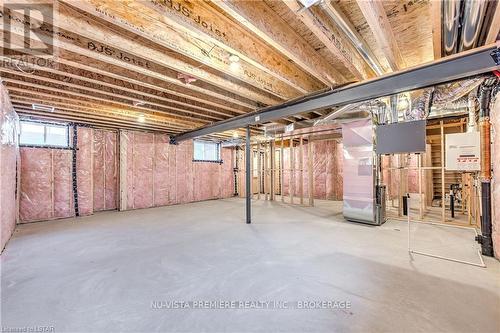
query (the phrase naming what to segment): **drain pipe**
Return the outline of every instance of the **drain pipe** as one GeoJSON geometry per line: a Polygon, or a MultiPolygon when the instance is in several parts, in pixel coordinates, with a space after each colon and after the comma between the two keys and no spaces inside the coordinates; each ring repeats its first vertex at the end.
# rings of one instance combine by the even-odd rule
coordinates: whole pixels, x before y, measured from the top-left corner
{"type": "Polygon", "coordinates": [[[491,158],[490,115],[490,106],[491,92],[496,79],[489,79],[481,86],[479,102],[480,106],[480,118],[479,122],[481,153],[481,171],[480,175],[481,179],[481,206],[482,210],[481,221],[481,234],[476,237],[477,242],[481,244],[482,254],[486,256],[493,256],[492,230],[491,211],[491,158]]]}

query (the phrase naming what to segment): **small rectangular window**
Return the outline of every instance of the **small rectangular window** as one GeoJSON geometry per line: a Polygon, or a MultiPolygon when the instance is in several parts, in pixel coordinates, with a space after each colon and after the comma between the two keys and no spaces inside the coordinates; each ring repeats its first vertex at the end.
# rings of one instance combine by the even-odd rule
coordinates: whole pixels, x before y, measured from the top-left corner
{"type": "Polygon", "coordinates": [[[69,135],[68,126],[66,125],[33,122],[27,121],[20,121],[20,145],[40,146],[57,147],[69,147],[68,142],[69,135]]]}
{"type": "Polygon", "coordinates": [[[194,140],[194,153],[193,160],[198,161],[212,161],[219,162],[221,161],[220,156],[220,145],[221,144],[207,141],[194,140]]]}

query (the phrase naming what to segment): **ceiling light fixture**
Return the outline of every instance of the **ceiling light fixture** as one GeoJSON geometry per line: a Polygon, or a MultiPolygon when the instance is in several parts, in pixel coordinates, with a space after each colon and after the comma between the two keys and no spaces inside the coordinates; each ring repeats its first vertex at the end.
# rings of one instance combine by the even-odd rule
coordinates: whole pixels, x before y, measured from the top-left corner
{"type": "Polygon", "coordinates": [[[237,138],[239,138],[239,133],[236,131],[234,131],[232,135],[232,137],[236,139],[237,138]]]}
{"type": "Polygon", "coordinates": [[[240,57],[234,54],[232,54],[229,56],[229,60],[232,64],[233,63],[239,62],[240,58],[240,57]]]}
{"type": "Polygon", "coordinates": [[[37,104],[32,104],[32,109],[38,111],[50,112],[54,112],[55,108],[52,106],[43,105],[37,104]]]}
{"type": "Polygon", "coordinates": [[[144,114],[140,114],[137,119],[138,121],[139,122],[144,123],[145,121],[145,116],[144,114]]]}

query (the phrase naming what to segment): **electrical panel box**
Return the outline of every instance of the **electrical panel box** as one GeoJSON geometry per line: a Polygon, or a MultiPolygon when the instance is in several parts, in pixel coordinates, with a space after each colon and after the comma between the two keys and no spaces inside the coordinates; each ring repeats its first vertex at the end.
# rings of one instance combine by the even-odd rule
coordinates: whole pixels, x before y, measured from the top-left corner
{"type": "Polygon", "coordinates": [[[445,135],[445,169],[452,171],[480,171],[480,136],[479,132],[471,132],[469,133],[463,133],[449,134],[445,135]]]}
{"type": "Polygon", "coordinates": [[[419,120],[415,121],[405,122],[377,126],[376,131],[376,154],[382,154],[409,153],[425,152],[426,144],[426,120],[419,120]]]}

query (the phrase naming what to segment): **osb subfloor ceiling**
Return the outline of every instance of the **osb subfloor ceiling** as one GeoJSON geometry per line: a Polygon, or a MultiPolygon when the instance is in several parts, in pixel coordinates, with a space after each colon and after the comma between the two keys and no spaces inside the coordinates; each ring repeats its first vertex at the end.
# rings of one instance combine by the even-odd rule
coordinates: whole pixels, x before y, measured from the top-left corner
{"type": "MultiPolygon", "coordinates": [[[[440,10],[429,0],[394,1],[326,0],[307,9],[297,0],[236,1],[136,0],[63,0],[54,2],[33,0],[5,0],[2,8],[3,58],[0,75],[7,86],[15,108],[20,114],[91,123],[98,126],[113,127],[142,128],[174,134],[246,113],[264,106],[272,105],[316,91],[366,79],[424,63],[440,57],[440,36],[432,28],[441,26],[440,10]],[[364,59],[332,16],[332,11],[352,28],[378,65],[378,71],[364,59]],[[33,104],[55,107],[53,112],[33,109],[33,104]],[[31,22],[31,34],[24,32],[31,22]],[[24,11],[23,4],[32,10],[24,11]]],[[[319,117],[329,110],[325,110],[280,120],[281,124],[319,117]]],[[[229,136],[233,133],[223,133],[219,136],[229,136]]]]}

